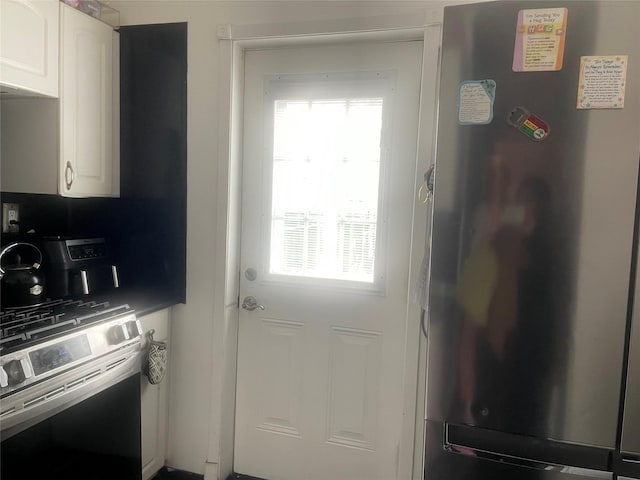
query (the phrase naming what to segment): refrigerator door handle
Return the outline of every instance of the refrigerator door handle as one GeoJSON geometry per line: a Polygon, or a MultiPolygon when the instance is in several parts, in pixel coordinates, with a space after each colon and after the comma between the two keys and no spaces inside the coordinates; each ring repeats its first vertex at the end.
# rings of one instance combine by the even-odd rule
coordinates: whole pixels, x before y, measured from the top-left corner
{"type": "Polygon", "coordinates": [[[628,455],[624,453],[623,452],[621,456],[623,462],[630,463],[638,465],[640,465],[640,457],[636,455],[628,455]]]}

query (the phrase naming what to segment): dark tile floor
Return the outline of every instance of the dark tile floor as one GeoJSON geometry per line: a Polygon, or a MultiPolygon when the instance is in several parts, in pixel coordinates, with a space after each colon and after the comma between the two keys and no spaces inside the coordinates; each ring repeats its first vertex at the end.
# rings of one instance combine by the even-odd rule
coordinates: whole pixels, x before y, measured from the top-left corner
{"type": "MultiPolygon", "coordinates": [[[[165,467],[151,480],[203,480],[204,478],[202,475],[171,469],[165,467]]],[[[234,473],[228,476],[226,480],[265,480],[260,478],[247,476],[240,474],[234,473]]]]}
{"type": "Polygon", "coordinates": [[[171,469],[165,467],[157,473],[158,474],[151,480],[203,480],[204,476],[202,475],[171,469]]]}
{"type": "Polygon", "coordinates": [[[260,478],[255,477],[251,477],[246,475],[234,473],[229,476],[226,480],[265,480],[260,478]]]}

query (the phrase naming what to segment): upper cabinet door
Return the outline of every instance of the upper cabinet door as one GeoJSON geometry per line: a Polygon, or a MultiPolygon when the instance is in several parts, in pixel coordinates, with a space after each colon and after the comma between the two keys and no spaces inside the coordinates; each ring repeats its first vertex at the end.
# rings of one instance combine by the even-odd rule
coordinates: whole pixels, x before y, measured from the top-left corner
{"type": "Polygon", "coordinates": [[[0,84],[4,86],[3,91],[16,89],[53,97],[58,97],[58,51],[59,13],[58,0],[0,0],[0,84]]]}
{"type": "Polygon", "coordinates": [[[113,79],[114,53],[113,28],[61,3],[61,60],[60,139],[59,191],[62,195],[72,197],[101,196],[116,196],[118,189],[113,180],[113,151],[114,83],[113,79]]]}

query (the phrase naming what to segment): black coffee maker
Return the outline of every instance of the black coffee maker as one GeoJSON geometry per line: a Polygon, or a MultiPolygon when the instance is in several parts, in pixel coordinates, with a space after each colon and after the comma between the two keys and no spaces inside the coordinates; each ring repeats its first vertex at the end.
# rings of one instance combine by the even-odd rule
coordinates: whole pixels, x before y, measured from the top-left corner
{"type": "Polygon", "coordinates": [[[104,292],[120,287],[118,270],[109,251],[106,240],[102,238],[69,238],[56,237],[43,239],[41,245],[45,259],[45,273],[48,289],[48,296],[55,298],[70,296],[74,297],[104,292]]]}

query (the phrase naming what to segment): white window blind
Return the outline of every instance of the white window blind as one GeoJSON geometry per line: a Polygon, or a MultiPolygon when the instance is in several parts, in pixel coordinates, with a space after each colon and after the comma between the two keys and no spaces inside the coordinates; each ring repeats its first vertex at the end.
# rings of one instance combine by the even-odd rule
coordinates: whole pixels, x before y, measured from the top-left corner
{"type": "Polygon", "coordinates": [[[298,99],[276,99],[274,107],[273,167],[270,263],[270,273],[277,274],[372,283],[374,281],[380,168],[380,151],[383,105],[383,98],[344,98],[298,99]]]}

